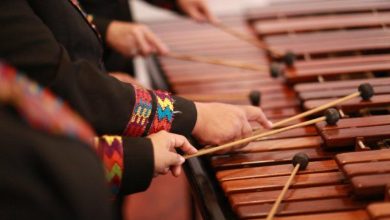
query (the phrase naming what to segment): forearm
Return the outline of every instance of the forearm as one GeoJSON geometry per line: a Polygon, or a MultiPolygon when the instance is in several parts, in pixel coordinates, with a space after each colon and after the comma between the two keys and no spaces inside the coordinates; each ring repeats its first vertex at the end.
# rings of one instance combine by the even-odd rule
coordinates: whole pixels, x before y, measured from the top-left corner
{"type": "Polygon", "coordinates": [[[37,16],[26,1],[20,0],[16,1],[6,0],[0,6],[5,13],[0,14],[0,25],[6,29],[0,37],[0,42],[8,42],[0,45],[0,52],[2,58],[19,69],[23,70],[29,77],[52,90],[69,104],[94,127],[98,134],[123,134],[133,136],[144,136],[162,129],[184,134],[190,134],[196,120],[196,111],[193,103],[179,98],[169,98],[161,96],[159,101],[158,96],[164,94],[151,91],[143,92],[150,95],[151,114],[141,126],[145,126],[143,132],[127,132],[133,129],[130,125],[137,121],[131,121],[132,118],[137,116],[137,95],[133,87],[119,81],[110,76],[93,63],[81,58],[72,58],[65,47],[59,43],[49,27],[37,16]],[[164,105],[171,101],[172,109],[164,105]],[[174,110],[182,113],[173,115],[174,110]],[[14,6],[16,10],[6,10],[14,6]]]}

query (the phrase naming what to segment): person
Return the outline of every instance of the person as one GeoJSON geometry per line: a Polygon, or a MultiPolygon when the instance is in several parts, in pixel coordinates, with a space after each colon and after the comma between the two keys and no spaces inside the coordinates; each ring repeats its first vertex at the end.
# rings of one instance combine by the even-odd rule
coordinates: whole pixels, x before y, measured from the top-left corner
{"type": "MultiPolygon", "coordinates": [[[[0,219],[110,219],[114,217],[110,200],[127,189],[130,193],[138,181],[121,179],[127,174],[138,173],[146,168],[135,166],[137,161],[122,160],[123,148],[132,138],[126,137],[105,135],[97,138],[92,128],[79,116],[69,108],[67,104],[57,98],[48,90],[42,88],[29,80],[10,66],[0,63],[0,122],[0,131],[2,135],[0,139],[0,173],[2,177],[0,184],[0,219]],[[107,180],[113,194],[110,196],[106,182],[107,180]]],[[[184,160],[174,152],[174,148],[178,147],[188,154],[195,153],[196,149],[182,136],[171,134],[173,142],[169,142],[161,130],[160,132],[149,136],[152,142],[154,151],[154,172],[156,176],[172,166],[172,174],[176,176],[180,174],[180,165],[184,160]]]]}
{"type": "MultiPolygon", "coordinates": [[[[104,62],[109,72],[125,72],[133,75],[133,65],[130,59],[137,55],[147,56],[155,53],[164,55],[169,52],[168,46],[157,37],[148,26],[133,21],[132,13],[128,0],[78,0],[82,8],[89,14],[91,19],[96,23],[97,28],[102,34],[102,38],[105,43],[104,52],[104,62]]],[[[218,20],[208,7],[207,0],[144,0],[148,3],[174,12],[182,15],[186,15],[198,22],[205,22],[216,23],[218,20]]],[[[118,76],[124,78],[119,73],[118,76]]]]}
{"type": "MultiPolygon", "coordinates": [[[[216,103],[195,103],[180,97],[173,96],[164,91],[154,91],[123,83],[108,75],[102,62],[102,42],[93,26],[89,24],[85,15],[73,1],[69,0],[54,1],[48,0],[1,0],[0,5],[0,24],[2,28],[0,32],[0,58],[26,73],[28,77],[36,81],[46,88],[50,89],[80,114],[94,129],[97,135],[117,135],[129,137],[124,140],[122,160],[131,162],[125,169],[132,169],[133,173],[125,172],[122,177],[123,181],[132,180],[132,186],[122,191],[122,195],[142,191],[148,187],[154,175],[154,153],[153,144],[177,143],[173,133],[185,136],[193,135],[198,141],[204,144],[218,144],[248,136],[251,132],[251,121],[260,123],[265,127],[271,127],[270,123],[266,118],[260,108],[248,106],[238,106],[216,103]],[[130,137],[152,137],[155,133],[165,130],[153,139],[147,138],[130,139],[130,137]]],[[[166,173],[169,162],[163,162],[163,168],[157,173],[166,173]]],[[[175,166],[169,166],[173,172],[177,172],[175,166]]]]}

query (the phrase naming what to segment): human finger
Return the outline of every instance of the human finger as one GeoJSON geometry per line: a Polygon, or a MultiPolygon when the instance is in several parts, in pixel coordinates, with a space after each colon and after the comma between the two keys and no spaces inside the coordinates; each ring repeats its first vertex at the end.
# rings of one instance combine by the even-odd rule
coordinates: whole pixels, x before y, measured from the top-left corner
{"type": "Polygon", "coordinates": [[[156,36],[150,29],[146,28],[145,30],[145,34],[146,38],[149,42],[150,44],[154,46],[159,54],[165,54],[169,53],[169,49],[166,45],[166,44],[161,41],[161,39],[156,36]]]}
{"type": "Polygon", "coordinates": [[[181,170],[182,170],[181,166],[172,166],[171,168],[171,172],[173,176],[177,177],[181,174],[181,170]]]}
{"type": "Polygon", "coordinates": [[[184,153],[189,154],[193,154],[197,152],[197,149],[191,144],[189,142],[184,136],[175,134],[171,134],[174,141],[173,147],[176,148],[180,148],[184,153]]]}
{"type": "Polygon", "coordinates": [[[272,128],[272,122],[268,120],[261,108],[250,106],[243,106],[246,116],[249,122],[250,121],[255,121],[259,123],[265,127],[266,128],[272,128]]]}
{"type": "Polygon", "coordinates": [[[145,56],[151,53],[152,52],[152,48],[150,47],[149,43],[146,39],[144,33],[141,31],[137,30],[132,33],[134,33],[134,37],[136,40],[137,45],[140,50],[141,54],[145,56]]]}

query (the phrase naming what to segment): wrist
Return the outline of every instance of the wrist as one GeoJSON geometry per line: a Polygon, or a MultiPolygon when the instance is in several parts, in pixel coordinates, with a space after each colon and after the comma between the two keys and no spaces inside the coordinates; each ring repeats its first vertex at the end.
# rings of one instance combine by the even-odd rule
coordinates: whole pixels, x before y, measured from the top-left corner
{"type": "Polygon", "coordinates": [[[196,108],[197,116],[194,128],[192,132],[192,135],[197,136],[197,134],[199,134],[202,129],[202,125],[204,124],[204,118],[203,114],[205,105],[204,103],[194,102],[196,108]]]}

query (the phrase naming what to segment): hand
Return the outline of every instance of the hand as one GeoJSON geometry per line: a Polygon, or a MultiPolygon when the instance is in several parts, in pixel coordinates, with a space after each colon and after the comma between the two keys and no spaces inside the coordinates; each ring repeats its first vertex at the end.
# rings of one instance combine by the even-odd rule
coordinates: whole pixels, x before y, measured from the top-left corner
{"type": "Polygon", "coordinates": [[[189,154],[193,154],[197,152],[197,149],[191,145],[185,137],[180,135],[169,133],[165,131],[161,131],[159,132],[148,136],[151,140],[153,145],[155,166],[155,176],[162,174],[167,174],[170,170],[175,177],[179,176],[181,172],[181,166],[185,160],[181,155],[177,154],[175,148],[180,148],[184,153],[189,154]]]}
{"type": "Polygon", "coordinates": [[[124,56],[128,57],[132,57],[136,55],[141,55],[146,56],[152,54],[152,53],[165,54],[169,52],[169,50],[165,44],[147,27],[143,25],[127,22],[118,21],[114,21],[109,24],[107,29],[106,40],[107,44],[112,48],[120,53],[124,56]]]}
{"type": "Polygon", "coordinates": [[[177,0],[178,4],[183,11],[189,16],[195,20],[199,22],[204,22],[217,23],[218,21],[216,17],[211,13],[207,4],[204,0],[177,0]]]}
{"type": "Polygon", "coordinates": [[[239,106],[217,103],[195,103],[197,110],[197,120],[192,133],[202,144],[211,144],[218,145],[246,137],[250,136],[252,133],[252,128],[249,122],[255,122],[259,123],[266,128],[271,128],[272,122],[268,121],[261,108],[250,106],[239,106]]]}

